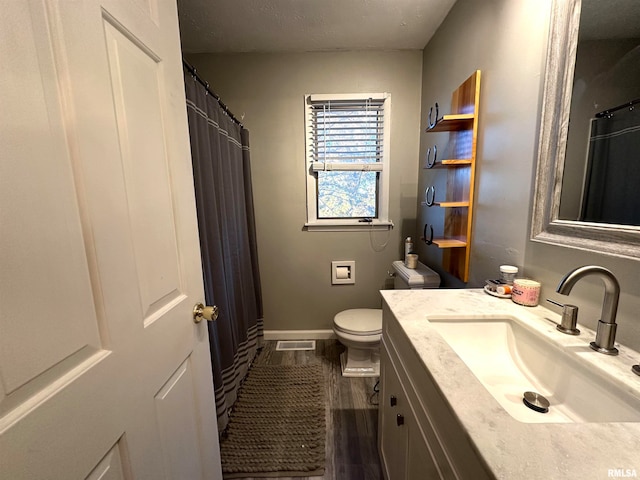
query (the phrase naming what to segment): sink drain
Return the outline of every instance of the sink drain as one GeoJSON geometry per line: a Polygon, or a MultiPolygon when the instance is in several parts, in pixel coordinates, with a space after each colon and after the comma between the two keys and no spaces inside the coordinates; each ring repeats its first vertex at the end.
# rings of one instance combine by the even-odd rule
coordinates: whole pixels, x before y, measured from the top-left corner
{"type": "Polygon", "coordinates": [[[524,393],[523,402],[526,406],[535,411],[542,413],[547,413],[549,410],[550,403],[545,397],[535,392],[528,391],[524,393]]]}

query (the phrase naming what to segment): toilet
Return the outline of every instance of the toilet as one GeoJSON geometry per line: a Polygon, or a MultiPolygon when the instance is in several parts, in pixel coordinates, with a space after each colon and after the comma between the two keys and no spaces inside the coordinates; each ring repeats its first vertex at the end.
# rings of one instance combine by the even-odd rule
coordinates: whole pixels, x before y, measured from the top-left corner
{"type": "MultiPolygon", "coordinates": [[[[382,309],[357,308],[342,311],[335,315],[333,323],[333,329],[338,339],[347,349],[341,355],[341,363],[342,375],[346,377],[379,377],[379,351],[382,329],[382,309]]],[[[396,261],[392,264],[394,271],[394,289],[413,289],[438,288],[440,284],[440,277],[436,272],[419,262],[417,268],[413,269],[407,268],[402,261],[396,261]]]]}

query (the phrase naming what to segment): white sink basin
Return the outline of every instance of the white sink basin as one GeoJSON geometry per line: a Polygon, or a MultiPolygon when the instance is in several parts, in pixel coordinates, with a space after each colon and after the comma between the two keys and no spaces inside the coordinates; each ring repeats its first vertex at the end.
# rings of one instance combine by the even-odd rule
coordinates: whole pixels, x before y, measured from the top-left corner
{"type": "Polygon", "coordinates": [[[565,348],[554,344],[537,332],[526,327],[513,318],[502,317],[491,319],[432,318],[428,320],[460,358],[504,409],[517,420],[528,423],[613,422],[640,422],[640,400],[624,389],[623,383],[594,370],[590,365],[579,358],[581,354],[602,355],[588,350],[588,347],[565,348]],[[523,403],[523,393],[531,390],[544,396],[550,403],[548,413],[543,413],[531,409],[523,403]]]}

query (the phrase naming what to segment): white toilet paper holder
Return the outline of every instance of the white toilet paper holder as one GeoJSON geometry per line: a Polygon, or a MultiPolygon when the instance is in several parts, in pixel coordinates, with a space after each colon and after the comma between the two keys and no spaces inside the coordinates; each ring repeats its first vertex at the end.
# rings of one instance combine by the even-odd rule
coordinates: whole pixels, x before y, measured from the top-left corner
{"type": "Polygon", "coordinates": [[[331,261],[331,278],[332,284],[355,284],[355,261],[331,261]]]}

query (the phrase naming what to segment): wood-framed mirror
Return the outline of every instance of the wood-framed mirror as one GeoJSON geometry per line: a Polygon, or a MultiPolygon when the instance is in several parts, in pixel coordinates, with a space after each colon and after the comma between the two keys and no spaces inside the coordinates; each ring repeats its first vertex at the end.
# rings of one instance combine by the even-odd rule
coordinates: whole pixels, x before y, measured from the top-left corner
{"type": "MultiPolygon", "coordinates": [[[[584,182],[584,167],[581,173],[575,174],[576,170],[564,166],[567,155],[567,142],[570,122],[574,128],[577,120],[571,122],[572,96],[574,92],[574,78],[580,28],[585,28],[586,17],[581,19],[581,12],[588,13],[590,0],[553,0],[541,114],[541,121],[531,229],[531,240],[540,242],[636,259],[640,259],[640,225],[609,223],[605,220],[595,221],[581,221],[579,215],[572,217],[560,213],[563,200],[563,183],[584,182]]],[[[620,32],[622,23],[639,24],[640,8],[639,2],[631,6],[633,12],[625,11],[622,5],[629,2],[620,0],[620,5],[607,5],[607,9],[616,14],[620,23],[609,27],[598,25],[600,29],[612,28],[611,32],[620,32]]],[[[612,106],[597,105],[594,101],[594,108],[604,110],[612,106]]],[[[640,42],[636,42],[637,47],[632,53],[636,56],[640,51],[640,42]]],[[[640,199],[640,180],[637,184],[637,195],[640,199]]],[[[640,163],[640,153],[634,159],[640,163]]],[[[586,136],[584,142],[590,142],[586,136]]],[[[640,86],[640,78],[636,83],[640,86]]],[[[612,17],[610,21],[617,21],[612,17]]]]}

